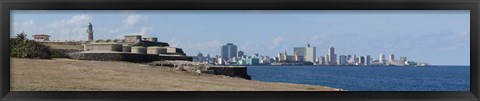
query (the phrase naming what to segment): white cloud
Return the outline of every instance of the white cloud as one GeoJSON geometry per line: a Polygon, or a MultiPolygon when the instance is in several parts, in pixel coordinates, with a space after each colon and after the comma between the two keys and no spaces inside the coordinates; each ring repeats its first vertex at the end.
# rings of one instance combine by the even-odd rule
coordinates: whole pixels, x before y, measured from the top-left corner
{"type": "Polygon", "coordinates": [[[91,16],[84,14],[80,14],[82,15],[76,15],[69,19],[61,19],[63,20],[53,22],[47,25],[48,28],[58,29],[62,29],[66,27],[74,27],[85,26],[89,23],[93,21],[91,16]]]}
{"type": "Polygon", "coordinates": [[[38,27],[34,20],[30,19],[30,20],[25,21],[19,24],[18,23],[13,25],[15,26],[13,27],[18,27],[19,29],[23,29],[21,30],[16,30],[19,31],[28,30],[26,29],[30,30],[34,30],[38,29],[38,27]]]}
{"type": "Polygon", "coordinates": [[[42,29],[36,30],[39,32],[51,35],[52,36],[51,40],[86,40],[86,31],[88,23],[92,22],[93,20],[94,19],[90,16],[85,14],[78,14],[80,15],[75,15],[70,18],[66,19],[63,19],[46,24],[46,26],[42,26],[42,29]]]}
{"type": "Polygon", "coordinates": [[[273,39],[272,42],[272,47],[271,45],[270,49],[273,49],[277,47],[283,42],[284,42],[284,41],[283,37],[277,37],[273,39]]]}
{"type": "Polygon", "coordinates": [[[222,43],[218,40],[214,40],[210,41],[205,44],[207,48],[208,47],[211,48],[216,47],[220,47],[222,43]]]}
{"type": "Polygon", "coordinates": [[[136,25],[141,23],[145,23],[147,19],[147,16],[139,15],[128,15],[126,19],[123,21],[125,26],[128,27],[132,27],[130,26],[136,25]]]}
{"type": "Polygon", "coordinates": [[[137,35],[148,36],[151,34],[153,34],[154,29],[151,27],[145,26],[141,28],[139,32],[133,34],[137,35]]]}
{"type": "Polygon", "coordinates": [[[313,35],[315,36],[311,37],[309,41],[312,42],[321,42],[324,38],[324,36],[320,35],[313,35]]]}

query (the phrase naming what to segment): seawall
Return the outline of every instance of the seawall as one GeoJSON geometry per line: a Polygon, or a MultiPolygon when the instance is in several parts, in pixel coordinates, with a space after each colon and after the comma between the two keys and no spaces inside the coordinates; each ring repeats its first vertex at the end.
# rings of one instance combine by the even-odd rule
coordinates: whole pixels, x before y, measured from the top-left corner
{"type": "Polygon", "coordinates": [[[232,77],[238,77],[247,79],[251,80],[251,76],[247,74],[247,67],[245,66],[210,66],[206,69],[209,70],[213,70],[215,75],[224,75],[232,77]]]}
{"type": "Polygon", "coordinates": [[[211,65],[203,63],[194,62],[186,61],[154,61],[156,62],[149,63],[149,65],[156,66],[164,67],[168,68],[172,68],[176,70],[188,71],[191,72],[202,73],[206,74],[223,75],[233,77],[237,77],[246,79],[251,80],[251,76],[247,74],[247,67],[245,66],[225,66],[211,65]]]}

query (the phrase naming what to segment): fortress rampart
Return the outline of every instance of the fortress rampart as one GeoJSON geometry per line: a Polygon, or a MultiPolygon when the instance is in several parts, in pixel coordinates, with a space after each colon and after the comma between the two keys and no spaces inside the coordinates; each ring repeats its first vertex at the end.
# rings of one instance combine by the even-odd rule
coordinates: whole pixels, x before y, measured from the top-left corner
{"type": "Polygon", "coordinates": [[[146,63],[155,61],[168,60],[177,60],[192,61],[192,58],[187,56],[161,56],[153,54],[140,54],[136,53],[118,52],[78,52],[74,53],[68,53],[68,54],[72,59],[87,60],[106,61],[124,61],[140,63],[146,63]]]}

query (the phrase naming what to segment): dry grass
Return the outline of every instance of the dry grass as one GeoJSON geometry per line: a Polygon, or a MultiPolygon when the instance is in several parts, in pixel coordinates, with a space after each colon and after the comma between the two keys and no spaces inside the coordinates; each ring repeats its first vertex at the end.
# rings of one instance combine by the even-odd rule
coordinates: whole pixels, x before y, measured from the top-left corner
{"type": "Polygon", "coordinates": [[[336,89],[321,86],[317,86],[282,83],[270,83],[215,75],[200,74],[181,71],[177,71],[161,68],[155,68],[148,65],[124,62],[104,61],[90,61],[66,59],[54,59],[50,60],[44,59],[25,59],[11,58],[11,90],[14,91],[299,91],[336,91],[336,89]]]}

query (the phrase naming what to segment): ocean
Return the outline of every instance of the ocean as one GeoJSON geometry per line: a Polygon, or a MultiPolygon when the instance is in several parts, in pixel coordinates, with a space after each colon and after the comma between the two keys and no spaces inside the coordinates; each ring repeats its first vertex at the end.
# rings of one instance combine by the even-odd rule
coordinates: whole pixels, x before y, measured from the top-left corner
{"type": "Polygon", "coordinates": [[[363,66],[247,66],[248,74],[252,76],[252,80],[255,80],[269,82],[280,82],[302,84],[317,85],[343,89],[349,91],[469,91],[470,87],[470,66],[440,66],[418,67],[385,67],[363,66]]]}

